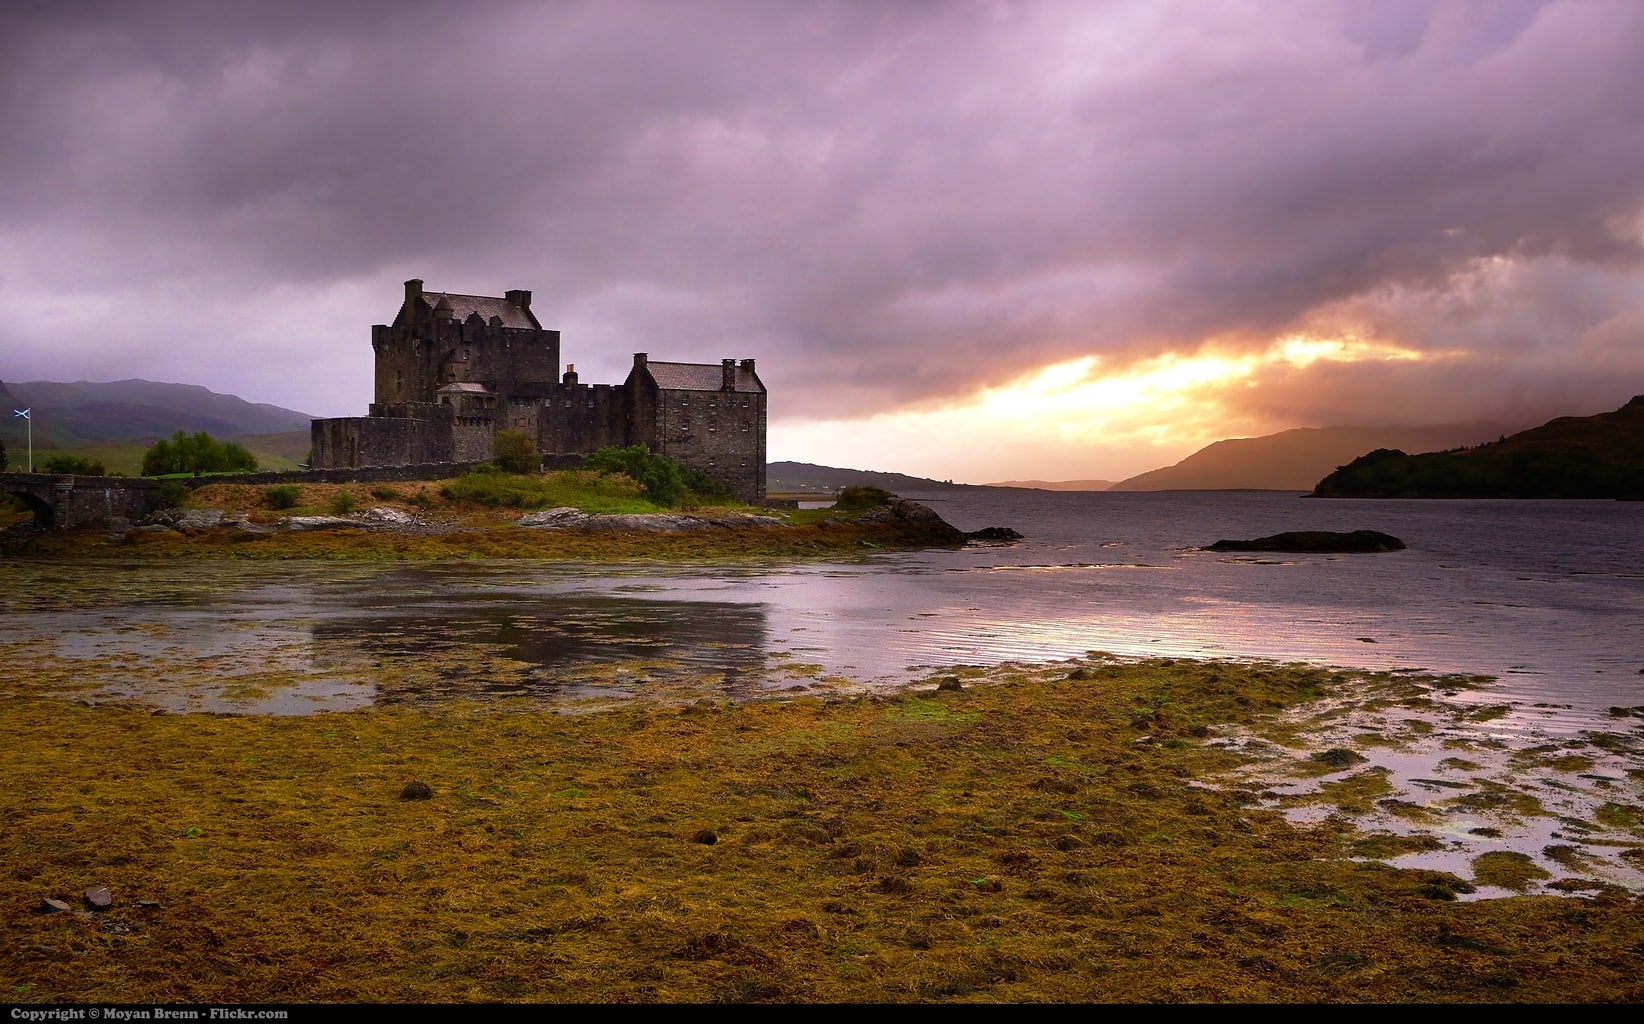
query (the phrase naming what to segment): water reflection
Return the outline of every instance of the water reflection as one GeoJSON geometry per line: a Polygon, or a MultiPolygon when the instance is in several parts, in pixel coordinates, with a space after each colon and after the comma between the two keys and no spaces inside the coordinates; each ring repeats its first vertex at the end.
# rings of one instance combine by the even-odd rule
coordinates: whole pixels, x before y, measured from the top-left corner
{"type": "Polygon", "coordinates": [[[331,616],[311,627],[315,651],[351,649],[369,658],[378,678],[376,698],[379,703],[405,703],[440,698],[534,697],[543,699],[641,695],[689,685],[706,693],[740,699],[767,691],[767,611],[763,605],[707,601],[662,600],[586,594],[555,594],[476,602],[410,600],[397,594],[398,610],[373,609],[331,616]]]}

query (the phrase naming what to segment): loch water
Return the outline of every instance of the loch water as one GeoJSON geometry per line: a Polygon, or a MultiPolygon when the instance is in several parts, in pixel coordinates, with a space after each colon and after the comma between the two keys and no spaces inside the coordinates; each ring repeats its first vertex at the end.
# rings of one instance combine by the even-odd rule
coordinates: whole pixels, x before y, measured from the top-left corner
{"type": "MultiPolygon", "coordinates": [[[[965,531],[1007,525],[1025,535],[1020,542],[828,558],[700,565],[540,563],[526,560],[383,564],[162,560],[87,563],[0,562],[0,653],[11,679],[49,680],[80,700],[135,700],[174,712],[293,714],[462,699],[511,700],[567,713],[641,697],[680,702],[868,691],[926,681],[952,667],[1090,657],[1246,659],[1411,673],[1399,686],[1417,695],[1387,702],[1373,679],[1293,712],[1308,742],[1296,750],[1229,727],[1207,740],[1251,755],[1241,777],[1292,820],[1308,823],[1344,812],[1322,789],[1354,774],[1377,778],[1387,794],[1354,818],[1366,833],[1423,835],[1422,842],[1390,863],[1469,876],[1484,853],[1524,856],[1551,880],[1535,891],[1577,893],[1613,885],[1644,892],[1637,820],[1644,782],[1644,502],[1336,501],[1275,492],[1065,493],[1005,489],[952,489],[915,495],[965,531]],[[1287,531],[1360,529],[1388,532],[1408,544],[1404,551],[1352,555],[1212,553],[1206,545],[1287,531]],[[1348,748],[1356,765],[1326,776],[1287,767],[1313,751],[1348,748]]],[[[1482,883],[1467,899],[1512,894],[1482,883]]]]}
{"type": "Polygon", "coordinates": [[[1125,656],[1251,659],[1498,677],[1491,697],[1539,707],[1538,728],[1573,732],[1602,722],[1609,708],[1644,706],[1644,503],[1601,501],[1361,501],[1317,499],[1289,492],[1071,492],[962,488],[912,494],[963,530],[1008,525],[1024,535],[1020,542],[907,552],[864,550],[856,558],[701,565],[590,565],[509,560],[387,565],[165,561],[54,565],[24,562],[0,566],[8,586],[0,604],[5,633],[46,658],[96,660],[109,692],[187,709],[299,714],[377,702],[499,695],[563,701],[640,696],[707,679],[711,693],[739,699],[831,680],[836,686],[894,687],[951,665],[1065,659],[1100,651],[1125,656]],[[1284,531],[1376,529],[1403,539],[1406,551],[1355,555],[1218,553],[1203,548],[1221,538],[1246,539],[1284,531]],[[162,687],[156,659],[227,685],[244,676],[263,680],[224,704],[214,693],[162,687]],[[482,658],[458,671],[432,675],[414,670],[435,653],[478,652],[511,668],[488,674],[482,658]],[[270,667],[283,670],[283,684],[269,688],[270,667]]]}

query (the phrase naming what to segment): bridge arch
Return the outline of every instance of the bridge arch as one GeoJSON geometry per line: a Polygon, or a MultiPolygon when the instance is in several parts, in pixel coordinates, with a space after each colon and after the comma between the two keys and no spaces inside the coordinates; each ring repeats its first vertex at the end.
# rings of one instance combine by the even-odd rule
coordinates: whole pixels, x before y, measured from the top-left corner
{"type": "Polygon", "coordinates": [[[56,510],[53,505],[27,489],[8,485],[4,492],[9,496],[17,498],[33,512],[35,525],[45,528],[54,528],[56,524],[56,510]]]}

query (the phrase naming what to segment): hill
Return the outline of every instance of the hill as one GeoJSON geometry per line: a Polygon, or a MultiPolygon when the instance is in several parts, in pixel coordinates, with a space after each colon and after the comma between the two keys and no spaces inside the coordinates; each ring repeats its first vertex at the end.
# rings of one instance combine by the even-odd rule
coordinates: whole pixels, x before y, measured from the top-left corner
{"type": "Polygon", "coordinates": [[[1110,489],[1113,485],[1113,481],[1103,480],[1081,480],[1059,481],[1025,480],[1014,480],[990,483],[982,486],[1020,488],[1059,491],[1101,491],[1110,489]]]}
{"type": "Polygon", "coordinates": [[[28,428],[31,421],[36,462],[55,454],[72,454],[101,461],[109,470],[137,476],[143,452],[155,441],[181,430],[190,433],[204,431],[219,439],[238,441],[254,452],[265,469],[291,469],[307,458],[311,418],[308,414],[213,392],[205,387],[134,379],[114,382],[32,382],[0,385],[0,437],[16,463],[28,444],[28,428]],[[11,416],[11,409],[32,408],[30,422],[11,416]]]}
{"type": "Polygon", "coordinates": [[[898,473],[837,468],[798,462],[780,461],[768,463],[767,487],[770,492],[812,492],[820,494],[831,494],[844,486],[873,486],[899,493],[904,490],[932,490],[971,486],[898,473]]]}
{"type": "Polygon", "coordinates": [[[1376,449],[1322,478],[1313,492],[1320,497],[1517,498],[1644,498],[1644,398],[1641,394],[1617,411],[1585,417],[1563,417],[1478,447],[1464,450],[1411,455],[1396,450],[1376,449]]]}
{"type": "MultiPolygon", "coordinates": [[[[14,402],[12,408],[32,408],[35,447],[64,448],[120,440],[155,440],[181,430],[188,432],[205,431],[219,438],[310,430],[311,415],[271,405],[251,403],[235,396],[216,393],[204,387],[133,379],[114,382],[35,382],[0,384],[0,400],[14,402]]],[[[26,424],[8,414],[0,427],[0,435],[10,447],[14,437],[23,440],[26,424]]]]}
{"type": "Polygon", "coordinates": [[[1366,451],[1377,448],[1399,448],[1421,452],[1478,444],[1519,428],[1524,424],[1475,423],[1416,428],[1344,426],[1294,429],[1260,437],[1230,439],[1213,443],[1174,465],[1137,475],[1112,485],[1113,491],[1254,489],[1310,491],[1323,476],[1366,451]]]}

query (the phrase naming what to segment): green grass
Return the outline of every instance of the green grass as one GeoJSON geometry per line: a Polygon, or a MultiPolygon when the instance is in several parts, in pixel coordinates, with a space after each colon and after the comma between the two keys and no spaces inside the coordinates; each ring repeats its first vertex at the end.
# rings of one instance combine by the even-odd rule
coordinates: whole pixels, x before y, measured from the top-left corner
{"type": "Polygon", "coordinates": [[[535,475],[523,475],[481,471],[469,473],[448,482],[440,488],[440,495],[448,501],[498,507],[529,509],[572,507],[591,513],[651,513],[664,510],[645,498],[637,484],[623,476],[605,476],[585,471],[561,471],[535,475]]]}

